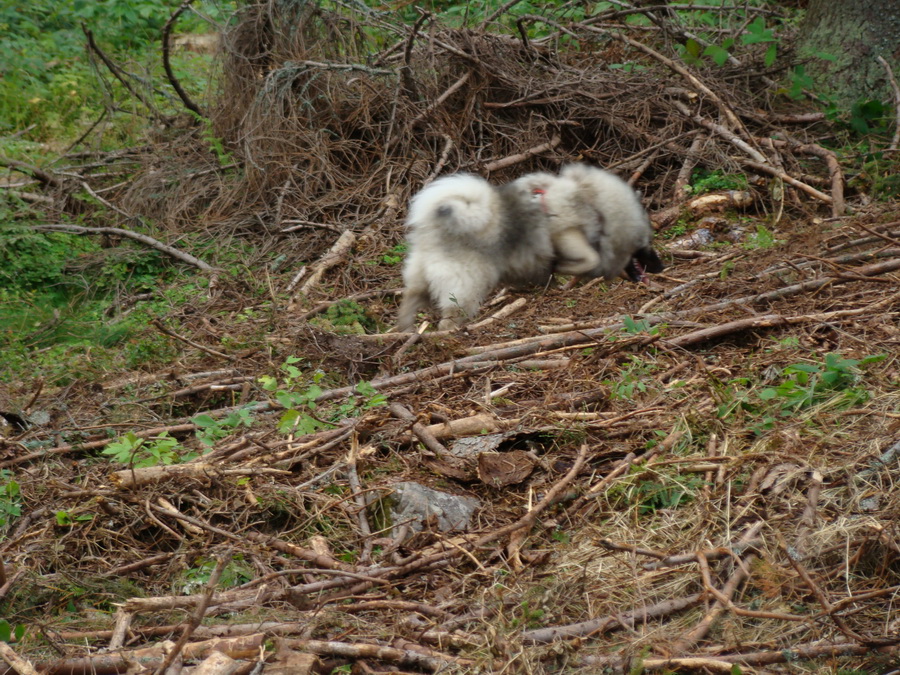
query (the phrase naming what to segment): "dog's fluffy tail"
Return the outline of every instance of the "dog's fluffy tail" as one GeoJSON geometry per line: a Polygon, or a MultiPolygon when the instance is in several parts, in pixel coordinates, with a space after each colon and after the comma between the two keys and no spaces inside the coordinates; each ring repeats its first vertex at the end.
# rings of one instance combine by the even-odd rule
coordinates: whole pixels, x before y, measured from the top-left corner
{"type": "Polygon", "coordinates": [[[456,174],[438,179],[414,196],[410,204],[406,224],[412,232],[419,229],[438,228],[447,235],[464,237],[489,242],[500,235],[500,205],[495,188],[482,178],[467,174],[456,174]]]}

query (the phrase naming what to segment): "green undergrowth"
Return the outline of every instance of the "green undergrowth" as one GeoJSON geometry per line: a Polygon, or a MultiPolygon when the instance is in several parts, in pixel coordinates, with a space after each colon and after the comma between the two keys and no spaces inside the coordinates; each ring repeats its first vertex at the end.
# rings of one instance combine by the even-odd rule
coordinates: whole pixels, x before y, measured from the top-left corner
{"type": "MultiPolygon", "coordinates": [[[[883,354],[849,358],[839,353],[813,354],[798,359],[796,337],[772,341],[776,345],[767,351],[769,357],[783,355],[785,365],[771,365],[762,372],[721,382],[710,376],[709,384],[718,402],[713,421],[706,417],[688,418],[675,423],[685,433],[666,455],[671,458],[704,454],[710,434],[714,432],[753,442],[791,428],[797,433],[819,435],[834,432],[836,416],[842,411],[863,406],[875,398],[878,385],[874,377],[889,355],[883,354]]],[[[634,509],[635,517],[646,517],[687,507],[695,501],[700,491],[708,488],[702,474],[683,472],[678,465],[636,466],[627,477],[616,484],[608,493],[610,507],[617,511],[634,509]]],[[[653,397],[655,406],[697,395],[683,389],[685,383],[675,380],[662,387],[654,376],[658,369],[652,353],[629,354],[619,365],[616,376],[602,382],[609,387],[611,400],[623,400],[646,406],[648,398],[653,397]]],[[[673,430],[659,430],[644,445],[650,450],[673,430]]],[[[629,324],[633,332],[642,324],[632,319],[629,324]]]]}
{"type": "Polygon", "coordinates": [[[872,393],[865,383],[868,366],[884,361],[888,355],[882,354],[856,359],[845,358],[838,353],[828,353],[824,357],[794,363],[780,369],[770,369],[762,381],[744,377],[734,378],[719,388],[718,417],[734,424],[742,424],[756,435],[762,435],[783,425],[805,419],[801,415],[817,412],[821,413],[831,410],[840,410],[861,405],[871,398],[872,393]]]}
{"type": "Polygon", "coordinates": [[[177,353],[170,339],[147,329],[148,322],[196,295],[207,280],[180,273],[169,258],[154,250],[124,242],[105,249],[97,239],[70,234],[35,231],[31,226],[38,222],[39,214],[0,206],[0,380],[9,381],[33,377],[43,377],[50,385],[64,385],[78,378],[100,377],[111,370],[136,368],[169,362],[177,353]]]}
{"type": "MultiPolygon", "coordinates": [[[[133,80],[143,83],[149,98],[163,115],[180,112],[180,104],[163,72],[160,39],[164,24],[181,3],[177,0],[102,0],[95,2],[80,0],[37,0],[28,3],[0,0],[0,75],[0,137],[28,127],[28,139],[58,143],[77,136],[102,113],[98,100],[115,104],[126,114],[115,116],[107,141],[115,146],[133,136],[134,122],[146,127],[146,111],[136,107],[132,95],[102,65],[96,67],[96,56],[89,58],[86,51],[87,38],[81,26],[91,31],[99,48],[123,70],[136,76],[133,80]]],[[[206,91],[211,60],[210,56],[174,50],[171,58],[173,70],[184,88],[196,98],[206,91]]],[[[197,11],[184,12],[176,24],[175,34],[213,31],[204,16],[218,22],[226,22],[236,6],[234,2],[197,2],[197,11]]],[[[15,154],[16,146],[0,141],[0,152],[15,154]]]]}
{"type": "MultiPolygon", "coordinates": [[[[324,391],[322,384],[341,384],[322,370],[300,367],[308,364],[301,357],[289,356],[274,374],[263,374],[258,377],[259,388],[268,395],[277,408],[282,410],[276,424],[277,431],[284,435],[303,435],[335,427],[349,418],[359,417],[369,410],[387,405],[387,399],[367,381],[359,381],[346,396],[332,401],[323,402],[318,400],[324,391]]],[[[197,442],[183,442],[165,432],[149,437],[142,437],[131,431],[119,435],[99,453],[110,461],[135,468],[178,464],[195,459],[210,451],[213,447],[235,435],[268,423],[267,418],[258,415],[262,403],[254,401],[229,411],[225,415],[204,413],[194,415],[191,421],[196,425],[195,437],[197,442]]],[[[0,516],[2,516],[2,499],[0,499],[0,516]]]]}

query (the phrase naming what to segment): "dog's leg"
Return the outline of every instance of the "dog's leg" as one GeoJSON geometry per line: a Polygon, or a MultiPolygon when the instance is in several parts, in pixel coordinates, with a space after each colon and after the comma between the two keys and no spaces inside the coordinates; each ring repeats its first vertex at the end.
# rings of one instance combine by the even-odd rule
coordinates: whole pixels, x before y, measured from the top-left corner
{"type": "Polygon", "coordinates": [[[415,330],[416,317],[419,311],[427,306],[429,302],[427,290],[406,288],[403,293],[403,296],[398,313],[397,328],[399,332],[411,332],[415,330]]]}
{"type": "Polygon", "coordinates": [[[558,258],[555,269],[558,273],[574,275],[584,275],[598,267],[602,261],[596,249],[591,245],[582,229],[578,227],[571,227],[552,235],[553,244],[558,258]]]}
{"type": "Polygon", "coordinates": [[[411,264],[404,272],[405,286],[400,307],[398,312],[397,327],[399,332],[412,332],[415,328],[416,316],[419,311],[429,305],[430,299],[427,281],[420,266],[411,264]]]}
{"type": "Polygon", "coordinates": [[[439,330],[454,330],[476,316],[486,296],[498,281],[499,273],[493,261],[485,261],[469,260],[465,265],[432,267],[429,272],[434,293],[434,300],[441,317],[439,330]]]}
{"type": "Polygon", "coordinates": [[[439,330],[455,330],[463,325],[477,314],[483,299],[483,294],[478,292],[471,288],[463,287],[457,292],[437,300],[437,305],[440,311],[441,319],[438,326],[439,330]]]}

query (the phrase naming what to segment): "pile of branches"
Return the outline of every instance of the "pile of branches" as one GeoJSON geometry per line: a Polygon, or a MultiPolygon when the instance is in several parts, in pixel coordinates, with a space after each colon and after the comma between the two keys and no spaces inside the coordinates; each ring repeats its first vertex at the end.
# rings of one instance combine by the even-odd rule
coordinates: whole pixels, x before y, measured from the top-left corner
{"type": "Polygon", "coordinates": [[[228,204],[259,210],[254,217],[274,232],[291,222],[312,227],[317,223],[358,231],[396,228],[397,205],[441,172],[470,171],[500,183],[528,170],[557,168],[563,161],[586,160],[627,175],[632,184],[640,181],[647,203],[660,207],[681,201],[695,167],[734,173],[752,172],[828,205],[835,216],[844,212],[843,179],[835,154],[816,143],[806,129],[823,119],[822,114],[781,115],[758,107],[770,103],[778,72],[764,66],[762,49],[736,50],[722,66],[692,69],[629,34],[619,22],[633,13],[651,16],[659,37],[680,42],[700,38],[650,9],[609,10],[582,21],[567,21],[565,13],[517,17],[518,35],[489,32],[497,16],[487,17],[480,28],[451,30],[424,11],[413,26],[392,23],[380,15],[338,16],[307,2],[254,5],[228,37],[222,101],[212,112],[213,128],[242,159],[246,174],[218,200],[216,213],[230,212],[228,204]],[[397,39],[376,53],[365,29],[374,28],[397,39]],[[777,132],[784,123],[792,123],[791,132],[777,132]],[[818,168],[809,168],[810,157],[820,160],[818,168]]]}
{"type": "MultiPolygon", "coordinates": [[[[506,15],[489,16],[479,27],[453,30],[425,11],[412,26],[375,11],[335,13],[307,0],[250,5],[223,38],[222,84],[215,100],[204,108],[183,95],[200,127],[172,142],[148,146],[147,170],[102,191],[106,218],[151,219],[175,232],[205,224],[212,236],[223,236],[226,225],[289,242],[299,262],[319,256],[334,242],[334,232],[384,233],[387,244],[397,242],[403,206],[412,194],[439,174],[467,170],[501,183],[529,170],[557,168],[564,161],[585,160],[618,172],[640,188],[652,210],[683,202],[695,168],[758,176],[767,209],[777,212],[811,199],[839,217],[845,210],[843,175],[835,154],[816,142],[825,118],[821,113],[774,111],[795,106],[775,83],[791,63],[784,53],[774,68],[765,66],[763,45],[735,46],[722,66],[704,61],[690,67],[654,46],[663,43],[706,42],[653,7],[607,10],[582,21],[570,21],[565,10],[516,17],[514,32],[491,32],[506,15]],[[622,21],[636,13],[652,19],[652,29],[636,36],[622,21]],[[397,37],[380,48],[371,35],[397,37]]],[[[4,164],[33,175],[64,210],[98,214],[96,194],[84,200],[82,192],[119,177],[105,162],[66,166],[64,175],[6,160],[4,164]]],[[[104,57],[103,62],[121,79],[125,71],[104,57]]],[[[129,82],[129,91],[140,92],[139,83],[129,82]]],[[[749,15],[770,10],[747,8],[749,15]]]]}

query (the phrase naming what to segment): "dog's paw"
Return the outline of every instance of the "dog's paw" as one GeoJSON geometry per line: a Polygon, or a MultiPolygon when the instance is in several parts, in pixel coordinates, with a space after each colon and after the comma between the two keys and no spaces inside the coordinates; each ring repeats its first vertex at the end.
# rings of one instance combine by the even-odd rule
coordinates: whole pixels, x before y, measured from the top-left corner
{"type": "Polygon", "coordinates": [[[440,321],[438,325],[438,329],[444,331],[444,330],[449,331],[457,330],[461,326],[455,319],[449,318],[445,318],[440,321]]]}

